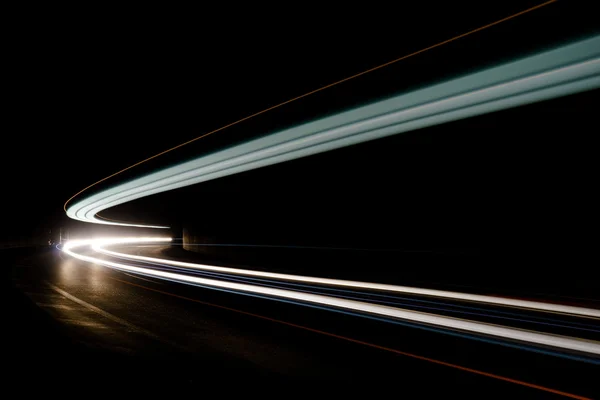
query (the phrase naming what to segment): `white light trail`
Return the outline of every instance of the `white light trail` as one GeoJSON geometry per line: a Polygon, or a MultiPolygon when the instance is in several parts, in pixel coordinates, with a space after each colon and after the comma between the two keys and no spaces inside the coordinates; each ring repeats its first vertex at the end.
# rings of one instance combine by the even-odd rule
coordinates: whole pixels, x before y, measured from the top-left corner
{"type": "Polygon", "coordinates": [[[385,291],[399,293],[421,295],[464,301],[470,301],[490,304],[569,314],[600,319],[600,310],[596,309],[555,304],[541,302],[506,298],[449,291],[376,283],[316,277],[276,273],[243,269],[223,267],[150,257],[129,254],[106,249],[105,247],[114,243],[106,242],[93,244],[92,248],[99,253],[128,259],[168,265],[199,270],[212,271],[230,274],[260,277],[289,281],[326,285],[385,291]]]}
{"type": "Polygon", "coordinates": [[[600,87],[600,36],[595,36],[572,44],[398,96],[288,129],[149,174],[82,199],[72,204],[67,210],[67,215],[74,219],[101,224],[163,228],[167,227],[130,224],[108,221],[97,218],[96,214],[106,209],[143,197],[258,168],[319,153],[358,143],[435,125],[593,89],[600,87]]]}
{"type": "MultiPolygon", "coordinates": [[[[186,283],[225,289],[317,304],[405,320],[447,328],[541,345],[593,354],[600,355],[600,343],[592,341],[519,329],[420,312],[386,306],[359,301],[338,298],[317,294],[297,292],[292,290],[265,287],[239,283],[216,280],[128,265],[123,263],[109,261],[75,252],[74,249],[84,246],[100,246],[112,244],[110,239],[85,240],[67,243],[63,249],[68,254],[81,260],[143,275],[186,283]]],[[[145,242],[144,238],[118,238],[114,243],[138,243],[145,242]]],[[[150,238],[155,242],[169,242],[169,238],[150,238]]]]}
{"type": "Polygon", "coordinates": [[[83,246],[104,245],[130,244],[143,243],[167,243],[172,241],[172,238],[166,237],[107,237],[101,238],[75,240],[69,240],[63,245],[62,250],[70,255],[70,249],[83,246]]]}

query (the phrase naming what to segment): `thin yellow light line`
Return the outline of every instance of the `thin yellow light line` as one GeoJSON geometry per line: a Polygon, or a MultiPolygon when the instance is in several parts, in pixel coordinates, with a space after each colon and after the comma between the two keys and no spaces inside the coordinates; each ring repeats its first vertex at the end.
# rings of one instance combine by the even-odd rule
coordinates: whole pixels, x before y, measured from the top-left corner
{"type": "Polygon", "coordinates": [[[301,95],[275,105],[226,125],[192,139],[147,158],[108,176],[84,188],[71,197],[65,202],[63,207],[65,212],[67,211],[67,204],[75,197],[92,187],[119,174],[157,157],[220,131],[267,112],[316,93],[369,73],[430,50],[449,43],[509,20],[556,2],[558,0],[550,0],[529,8],[509,16],[467,32],[422,49],[353,75],[301,95]]]}
{"type": "MultiPolygon", "coordinates": [[[[102,220],[116,222],[118,223],[140,225],[140,227],[146,226],[145,224],[132,222],[130,221],[118,220],[102,216],[98,213],[94,216],[102,220]]],[[[169,228],[166,226],[162,226],[162,228],[169,228]]],[[[148,226],[146,227],[150,227],[152,226],[148,226]]]]}
{"type": "Polygon", "coordinates": [[[98,213],[94,216],[96,217],[107,221],[122,222],[122,221],[117,220],[105,217],[100,216],[98,213]]]}

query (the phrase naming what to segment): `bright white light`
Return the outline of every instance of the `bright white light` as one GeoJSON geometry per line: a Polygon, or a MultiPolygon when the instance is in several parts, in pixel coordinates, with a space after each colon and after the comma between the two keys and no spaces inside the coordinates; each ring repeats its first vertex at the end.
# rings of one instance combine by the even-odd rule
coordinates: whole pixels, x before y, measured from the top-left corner
{"type": "MultiPolygon", "coordinates": [[[[592,341],[531,331],[485,323],[414,311],[360,301],[343,299],[323,295],[298,292],[291,290],[265,287],[239,283],[216,280],[128,265],[123,263],[105,260],[77,253],[74,249],[94,243],[98,243],[98,239],[90,241],[79,241],[69,244],[65,250],[69,254],[81,260],[139,274],[185,283],[232,290],[323,305],[377,315],[390,317],[474,333],[487,335],[542,345],[600,355],[600,343],[592,341]]],[[[114,244],[135,243],[145,242],[139,238],[120,238],[115,240],[114,244]]],[[[97,246],[113,244],[110,240],[105,238],[97,246]]],[[[162,241],[158,237],[154,241],[162,241]]]]}
{"type": "Polygon", "coordinates": [[[67,209],[67,215],[74,219],[102,224],[132,226],[146,226],[107,221],[96,218],[96,214],[108,208],[150,195],[191,185],[210,180],[371,140],[443,123],[593,89],[600,87],[600,35],[566,46],[398,96],[295,127],[189,161],[133,180],[79,200],[67,209]]]}
{"type": "Polygon", "coordinates": [[[600,310],[587,308],[539,302],[465,293],[385,284],[316,277],[276,273],[216,266],[178,261],[166,259],[135,255],[109,250],[103,247],[114,244],[109,242],[92,244],[92,248],[97,252],[132,260],[137,260],[193,269],[220,272],[230,274],[252,276],[291,281],[325,285],[339,286],[373,290],[378,290],[399,293],[422,295],[458,300],[462,300],[513,307],[523,308],[560,313],[571,314],[588,317],[600,318],[600,310]]]}
{"type": "Polygon", "coordinates": [[[69,240],[63,245],[62,250],[71,255],[70,249],[85,246],[95,246],[125,244],[156,243],[163,243],[171,242],[173,238],[165,237],[106,237],[100,238],[74,240],[69,240]]]}

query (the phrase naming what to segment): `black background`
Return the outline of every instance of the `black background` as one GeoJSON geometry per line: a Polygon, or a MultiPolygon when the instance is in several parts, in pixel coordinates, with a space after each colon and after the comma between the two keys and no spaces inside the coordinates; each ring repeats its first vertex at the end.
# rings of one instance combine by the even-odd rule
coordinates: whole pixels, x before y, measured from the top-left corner
{"type": "MultiPolygon", "coordinates": [[[[292,5],[276,10],[172,10],[157,18],[155,9],[117,10],[19,10],[11,37],[16,51],[9,64],[15,67],[7,112],[12,122],[5,133],[3,167],[8,179],[4,193],[5,238],[38,236],[59,226],[81,227],[65,218],[62,204],[79,190],[138,161],[265,108],[525,9],[537,2],[488,2],[477,7],[463,2],[442,7],[435,3],[397,10],[377,3],[342,9],[292,5]]],[[[587,169],[591,115],[585,108],[594,103],[593,93],[448,124],[207,183],[105,211],[105,217],[193,226],[203,234],[226,241],[271,242],[426,249],[441,248],[473,249],[546,243],[569,244],[575,240],[563,230],[576,212],[582,213],[589,173],[587,169]]],[[[101,189],[148,171],[296,124],[567,42],[597,32],[597,26],[585,3],[561,1],[282,107],[198,141],[96,186],[101,189]]]]}

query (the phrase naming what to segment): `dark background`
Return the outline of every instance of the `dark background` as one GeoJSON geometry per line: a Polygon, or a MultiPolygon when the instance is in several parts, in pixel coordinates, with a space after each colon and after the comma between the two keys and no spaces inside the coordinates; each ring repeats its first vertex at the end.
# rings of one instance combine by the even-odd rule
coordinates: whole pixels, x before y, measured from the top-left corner
{"type": "MultiPolygon", "coordinates": [[[[598,291],[594,214],[596,209],[596,90],[398,135],[145,198],[102,212],[102,217],[173,226],[166,233],[179,237],[185,229],[196,238],[199,254],[172,245],[158,254],[197,262],[451,290],[565,303],[595,301],[598,291]]],[[[422,2],[409,8],[405,3],[307,4],[242,8],[236,3],[179,10],[143,7],[26,6],[5,14],[8,48],[3,64],[8,66],[0,160],[2,173],[0,245],[45,243],[61,229],[74,237],[106,234],[143,235],[148,230],[111,228],[69,220],[62,209],[64,202],[86,186],[152,155],[278,103],[525,9],[536,1],[488,1],[476,6],[466,2],[422,2]]],[[[504,384],[514,397],[515,386],[444,368],[425,366],[323,337],[231,312],[228,307],[355,338],[574,393],[591,393],[592,369],[550,357],[439,334],[350,317],[345,315],[164,282],[157,290],[105,268],[73,268],[73,261],[49,246],[1,251],[6,313],[8,382],[30,391],[39,388],[78,392],[132,388],[137,394],[146,387],[155,394],[161,383],[170,391],[218,382],[224,377],[253,380],[254,374],[231,375],[236,365],[227,357],[212,357],[214,350],[227,349],[238,361],[253,360],[252,351],[281,362],[282,371],[297,359],[285,356],[288,346],[303,356],[316,355],[315,364],[329,382],[336,365],[377,376],[376,383],[400,382],[403,393],[414,385],[422,398],[424,389],[499,394],[504,384]],[[128,326],[108,329],[95,340],[90,321],[103,316],[85,312],[49,289],[51,281],[105,310],[181,343],[193,343],[195,351],[180,355],[170,347],[137,339],[128,326]],[[84,327],[81,336],[70,336],[64,316],[84,327]],[[119,356],[128,347],[134,356],[119,356]]],[[[592,3],[562,0],[528,14],[310,96],[197,141],[105,181],[84,193],[89,194],[151,171],[307,121],[576,40],[600,32],[592,3]]]]}
{"type": "MultiPolygon", "coordinates": [[[[12,122],[5,133],[3,167],[8,179],[3,196],[4,239],[39,237],[62,226],[81,230],[83,224],[66,219],[62,203],[84,187],[149,156],[275,104],[504,17],[538,3],[536,2],[489,2],[477,7],[463,2],[444,7],[432,3],[400,10],[373,4],[345,10],[290,6],[277,10],[228,13],[202,10],[164,15],[163,19],[146,16],[147,10],[97,10],[27,10],[14,17],[21,22],[11,35],[18,54],[11,61],[14,87],[7,110],[12,122]]],[[[543,254],[551,259],[549,250],[565,249],[566,254],[587,246],[584,225],[590,208],[592,105],[597,102],[597,93],[587,93],[408,133],[155,196],[105,211],[104,217],[191,227],[216,242],[257,243],[384,248],[407,250],[543,254]]],[[[597,32],[597,24],[584,3],[561,1],[298,101],[205,138],[96,186],[98,190],[158,168],[306,121],[561,44],[597,32]]]]}

